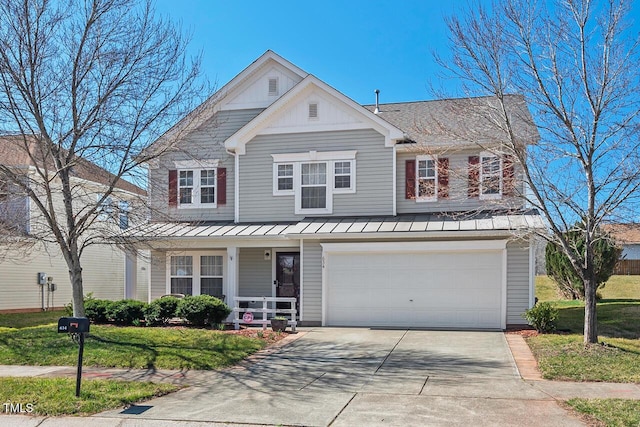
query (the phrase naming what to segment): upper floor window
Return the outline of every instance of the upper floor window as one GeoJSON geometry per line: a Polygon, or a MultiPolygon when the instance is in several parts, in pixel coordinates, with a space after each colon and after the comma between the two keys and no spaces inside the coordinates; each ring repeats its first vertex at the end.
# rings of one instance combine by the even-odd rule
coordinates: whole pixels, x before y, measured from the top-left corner
{"type": "Polygon", "coordinates": [[[129,226],[129,217],[130,207],[128,202],[126,201],[121,201],[118,203],[119,213],[119,227],[124,230],[125,228],[126,230],[129,226]]]}
{"type": "Polygon", "coordinates": [[[344,193],[355,193],[355,157],[356,151],[343,151],[339,152],[318,152],[272,155],[274,159],[274,195],[295,195],[295,214],[319,214],[332,212],[333,194],[344,193]]]}
{"type": "Polygon", "coordinates": [[[417,189],[416,194],[418,201],[433,201],[437,200],[438,189],[437,162],[436,158],[429,156],[418,156],[416,160],[417,174],[416,172],[417,180],[416,179],[417,189]]]}
{"type": "Polygon", "coordinates": [[[501,157],[491,153],[482,152],[480,156],[480,199],[496,199],[501,197],[502,193],[502,180],[503,176],[502,167],[502,161],[501,157]]]}
{"type": "Polygon", "coordinates": [[[301,182],[300,209],[327,209],[327,163],[303,163],[301,166],[301,182]]]}
{"type": "Polygon", "coordinates": [[[179,170],[179,179],[178,183],[179,189],[179,205],[185,207],[190,206],[195,207],[203,205],[209,205],[215,208],[216,173],[216,169],[203,169],[199,170],[179,170]]]}
{"type": "Polygon", "coordinates": [[[169,170],[168,188],[169,206],[175,206],[183,208],[215,208],[226,203],[226,169],[218,166],[218,160],[204,160],[202,161],[175,161],[176,170],[169,170]]]}

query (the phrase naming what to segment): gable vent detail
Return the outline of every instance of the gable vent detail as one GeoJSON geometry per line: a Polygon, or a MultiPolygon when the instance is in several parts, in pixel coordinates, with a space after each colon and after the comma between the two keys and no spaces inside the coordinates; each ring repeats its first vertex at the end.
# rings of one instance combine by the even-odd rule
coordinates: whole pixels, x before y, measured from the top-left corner
{"type": "Polygon", "coordinates": [[[318,117],[318,104],[316,103],[309,103],[308,110],[308,115],[309,119],[317,119],[318,117]]]}
{"type": "Polygon", "coordinates": [[[268,83],[268,95],[271,96],[277,96],[278,94],[278,79],[276,78],[269,78],[268,83]]]}

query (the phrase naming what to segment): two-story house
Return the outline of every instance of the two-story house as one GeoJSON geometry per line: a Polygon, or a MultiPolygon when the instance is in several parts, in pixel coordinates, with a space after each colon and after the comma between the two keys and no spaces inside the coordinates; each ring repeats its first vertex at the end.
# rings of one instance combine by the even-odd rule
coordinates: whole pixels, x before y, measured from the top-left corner
{"type": "MultiPolygon", "coordinates": [[[[489,98],[443,100],[363,106],[269,50],[149,148],[168,150],[149,167],[150,197],[154,212],[151,224],[136,231],[140,239],[153,242],[150,283],[150,299],[171,293],[223,295],[230,304],[234,297],[295,296],[303,325],[505,329],[508,324],[523,324],[522,312],[533,304],[533,253],[527,231],[542,224],[536,214],[524,211],[523,201],[515,196],[523,191],[520,166],[509,156],[500,155],[500,133],[480,119],[496,104],[489,98]]],[[[523,116],[514,119],[524,145],[536,142],[537,132],[521,96],[507,98],[523,116]]]]}
{"type": "MultiPolygon", "coordinates": [[[[39,209],[22,188],[0,173],[0,292],[0,312],[25,311],[60,308],[69,303],[72,297],[68,266],[39,209]]],[[[117,300],[124,298],[148,300],[148,256],[134,254],[130,251],[124,251],[112,244],[92,244],[84,249],[81,257],[83,269],[83,285],[85,294],[91,293],[96,298],[117,300]]],[[[44,195],[48,187],[51,191],[51,211],[55,211],[63,229],[65,224],[62,197],[56,190],[59,181],[55,177],[55,166],[34,160],[39,158],[35,144],[25,144],[22,136],[5,136],[0,139],[0,163],[23,180],[24,185],[34,192],[41,195],[39,199],[46,202],[48,198],[44,195]],[[42,185],[44,178],[38,171],[49,170],[49,185],[42,185]]],[[[130,214],[141,205],[137,202],[146,195],[145,190],[124,180],[118,180],[111,197],[103,201],[103,211],[97,215],[92,227],[96,234],[93,239],[115,233],[131,225],[136,225],[136,219],[143,215],[130,214]]],[[[75,197],[74,204],[75,212],[81,212],[88,205],[96,204],[102,197],[109,182],[114,180],[114,176],[103,168],[79,158],[72,179],[75,197]]]]}

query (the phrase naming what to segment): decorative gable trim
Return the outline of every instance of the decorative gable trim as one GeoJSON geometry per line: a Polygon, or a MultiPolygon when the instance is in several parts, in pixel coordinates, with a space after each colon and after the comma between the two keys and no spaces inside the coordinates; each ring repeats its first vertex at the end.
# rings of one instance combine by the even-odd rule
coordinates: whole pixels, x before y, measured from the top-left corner
{"type": "MultiPolygon", "coordinates": [[[[245,154],[245,145],[259,134],[279,117],[286,108],[297,101],[302,101],[306,95],[314,89],[318,90],[328,97],[345,107],[363,123],[359,124],[351,124],[341,125],[347,129],[366,128],[372,128],[385,136],[385,146],[390,147],[394,146],[396,141],[404,138],[404,132],[379,117],[333,88],[312,75],[308,75],[306,78],[272,104],[264,111],[226,140],[225,147],[239,155],[245,154]]],[[[291,128],[287,132],[296,133],[304,129],[309,130],[303,126],[299,128],[291,128]]],[[[332,127],[324,130],[336,130],[332,127]]]]}

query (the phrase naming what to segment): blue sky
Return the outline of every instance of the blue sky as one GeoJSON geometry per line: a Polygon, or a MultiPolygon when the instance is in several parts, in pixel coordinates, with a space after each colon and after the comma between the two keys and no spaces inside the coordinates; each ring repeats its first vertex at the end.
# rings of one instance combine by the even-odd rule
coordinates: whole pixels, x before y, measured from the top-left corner
{"type": "MultiPolygon", "coordinates": [[[[442,56],[447,54],[447,35],[444,17],[459,11],[467,2],[463,0],[435,1],[431,0],[399,1],[328,0],[320,2],[286,1],[184,0],[157,0],[156,7],[159,14],[180,22],[193,35],[190,47],[193,52],[203,51],[203,74],[219,87],[227,82],[269,48],[306,71],[316,76],[359,103],[369,104],[375,101],[374,89],[381,89],[381,102],[396,102],[433,99],[430,83],[438,84],[439,69],[433,58],[432,51],[437,50],[442,56]]],[[[450,93],[456,90],[454,82],[446,82],[450,93]]]]}

